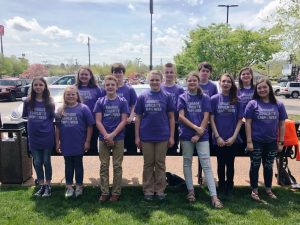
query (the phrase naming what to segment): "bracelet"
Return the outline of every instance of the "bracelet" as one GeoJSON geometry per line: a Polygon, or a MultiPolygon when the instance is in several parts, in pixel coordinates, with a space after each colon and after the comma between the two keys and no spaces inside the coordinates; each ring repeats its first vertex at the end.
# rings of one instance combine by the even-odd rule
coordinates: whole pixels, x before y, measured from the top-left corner
{"type": "Polygon", "coordinates": [[[252,141],[247,141],[247,145],[248,144],[252,143],[252,141]]]}
{"type": "Polygon", "coordinates": [[[285,143],[283,141],[279,141],[277,142],[279,145],[283,145],[285,143]]]}

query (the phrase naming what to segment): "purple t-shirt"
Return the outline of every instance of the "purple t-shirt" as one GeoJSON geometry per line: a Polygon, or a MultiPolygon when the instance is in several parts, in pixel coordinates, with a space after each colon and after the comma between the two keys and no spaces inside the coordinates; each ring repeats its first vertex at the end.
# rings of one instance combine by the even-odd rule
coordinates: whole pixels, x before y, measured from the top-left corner
{"type": "Polygon", "coordinates": [[[30,107],[27,99],[24,101],[22,117],[27,117],[28,121],[27,126],[29,145],[29,150],[35,150],[52,149],[55,143],[54,134],[54,128],[53,121],[55,116],[54,111],[55,113],[55,105],[52,103],[49,110],[45,109],[45,103],[36,101],[35,106],[33,112],[30,107]]]}
{"type": "Polygon", "coordinates": [[[168,112],[175,112],[175,107],[173,103],[172,97],[167,93],[161,90],[159,92],[155,92],[148,90],[139,96],[135,108],[135,113],[141,116],[140,137],[141,141],[148,142],[155,142],[168,141],[170,136],[170,130],[169,119],[168,112]]]}
{"type": "Polygon", "coordinates": [[[218,93],[218,91],[217,87],[213,82],[209,80],[207,84],[200,84],[198,85],[202,88],[203,92],[204,93],[210,97],[218,93]]]}
{"type": "Polygon", "coordinates": [[[96,102],[97,102],[98,98],[103,97],[103,91],[98,87],[91,88],[87,86],[79,86],[78,89],[80,95],[84,104],[88,106],[91,112],[93,112],[94,107],[96,102]]]}
{"type": "MultiPolygon", "coordinates": [[[[176,107],[178,103],[178,99],[180,95],[184,93],[184,89],[180,86],[176,84],[173,84],[175,85],[168,87],[170,86],[161,85],[161,89],[166,92],[170,94],[172,98],[173,102],[173,103],[176,107]]],[[[175,118],[176,123],[178,120],[178,112],[176,109],[175,118]]]]}
{"type": "Polygon", "coordinates": [[[61,151],[63,156],[78,156],[84,154],[84,144],[86,140],[88,126],[93,126],[95,123],[93,116],[91,112],[87,106],[79,102],[75,107],[67,107],[64,109],[63,116],[56,115],[56,119],[57,125],[60,129],[60,137],[61,151]]]}
{"type": "MultiPolygon", "coordinates": [[[[207,112],[211,112],[211,108],[210,99],[206,94],[201,95],[203,96],[196,95],[192,95],[188,93],[185,93],[179,96],[179,98],[177,108],[178,112],[179,111],[183,109],[184,111],[185,117],[194,124],[198,126],[200,126],[204,117],[204,113],[207,112]]],[[[186,141],[191,141],[191,138],[196,134],[195,130],[187,126],[181,122],[179,122],[179,135],[181,140],[186,141]]],[[[199,142],[201,142],[209,140],[209,137],[208,132],[206,127],[204,134],[200,137],[199,142]]]]}
{"type": "Polygon", "coordinates": [[[242,88],[238,90],[238,95],[240,99],[243,106],[243,111],[245,111],[246,106],[250,100],[252,100],[253,95],[254,91],[254,89],[252,88],[246,89],[248,88],[242,88]]]}
{"type": "MultiPolygon", "coordinates": [[[[127,102],[125,98],[117,96],[117,98],[113,100],[108,99],[105,95],[105,97],[99,99],[96,104],[94,109],[94,113],[102,113],[102,123],[107,132],[110,133],[114,131],[121,121],[122,119],[122,114],[129,114],[129,110],[127,102]]],[[[123,140],[125,132],[124,129],[122,131],[118,133],[114,140],[118,141],[119,140],[123,140]]],[[[99,138],[102,142],[104,139],[103,135],[99,131],[99,138]]]]}
{"type": "Polygon", "coordinates": [[[258,142],[269,143],[277,140],[278,130],[279,126],[279,122],[288,118],[284,105],[280,102],[277,101],[277,104],[267,103],[260,100],[251,100],[247,105],[245,111],[245,115],[244,115],[246,119],[252,119],[252,140],[258,142]]]}
{"type": "MultiPolygon", "coordinates": [[[[242,118],[243,118],[243,111],[241,102],[239,101],[233,105],[230,105],[229,96],[226,96],[220,93],[211,97],[212,116],[213,114],[214,116],[214,121],[216,125],[216,127],[220,137],[225,141],[233,135],[237,125],[238,120],[242,118]]],[[[213,135],[213,141],[216,145],[216,141],[214,136],[213,135]]],[[[241,141],[239,135],[236,141],[241,141]]]]}

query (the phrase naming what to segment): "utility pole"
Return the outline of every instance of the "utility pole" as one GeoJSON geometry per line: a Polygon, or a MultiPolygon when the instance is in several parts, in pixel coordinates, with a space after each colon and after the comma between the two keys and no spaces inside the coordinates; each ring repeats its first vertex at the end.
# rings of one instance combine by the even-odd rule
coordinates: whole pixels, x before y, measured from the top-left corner
{"type": "Polygon", "coordinates": [[[138,72],[140,72],[140,63],[142,62],[141,58],[136,58],[138,65],[138,72]]]}
{"type": "Polygon", "coordinates": [[[151,18],[150,33],[150,65],[149,67],[150,71],[151,71],[153,67],[152,60],[152,23],[153,7],[153,0],[150,0],[150,12],[151,18]]]}
{"type": "Polygon", "coordinates": [[[228,25],[229,15],[229,8],[233,7],[237,7],[240,5],[218,5],[218,7],[226,7],[227,9],[227,15],[226,22],[228,25]]]}
{"type": "Polygon", "coordinates": [[[4,56],[3,49],[2,35],[3,37],[4,35],[4,26],[2,25],[0,25],[0,32],[1,46],[1,52],[2,58],[4,56]]]}
{"type": "Polygon", "coordinates": [[[87,43],[88,47],[88,54],[89,64],[89,68],[90,66],[90,39],[88,36],[88,45],[87,43]]]}

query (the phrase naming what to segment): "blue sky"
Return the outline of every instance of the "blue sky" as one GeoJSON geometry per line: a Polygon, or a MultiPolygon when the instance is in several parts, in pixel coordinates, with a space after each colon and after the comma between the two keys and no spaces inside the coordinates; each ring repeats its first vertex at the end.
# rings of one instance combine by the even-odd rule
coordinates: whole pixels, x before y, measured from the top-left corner
{"type": "MultiPolygon", "coordinates": [[[[71,63],[88,64],[87,36],[91,38],[91,63],[102,63],[125,62],[125,60],[134,60],[141,57],[142,63],[149,64],[150,23],[149,0],[0,0],[0,24],[5,25],[5,33],[3,40],[4,52],[5,56],[15,55],[20,58],[23,52],[30,63],[50,63],[54,64],[65,63],[71,63]]],[[[229,22],[233,28],[242,24],[248,29],[258,29],[266,24],[262,21],[273,14],[280,0],[169,0],[154,0],[153,31],[153,65],[173,61],[173,56],[181,50],[184,45],[183,41],[187,36],[189,31],[197,26],[206,26],[212,23],[226,22],[226,8],[217,7],[218,4],[238,4],[239,7],[230,9],[229,22]]]]}

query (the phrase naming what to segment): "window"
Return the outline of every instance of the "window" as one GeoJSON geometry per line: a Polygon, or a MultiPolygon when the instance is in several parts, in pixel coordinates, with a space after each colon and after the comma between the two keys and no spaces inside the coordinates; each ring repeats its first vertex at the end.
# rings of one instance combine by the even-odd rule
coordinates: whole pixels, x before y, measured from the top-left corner
{"type": "Polygon", "coordinates": [[[290,83],[290,87],[300,87],[300,83],[290,83]]]}

